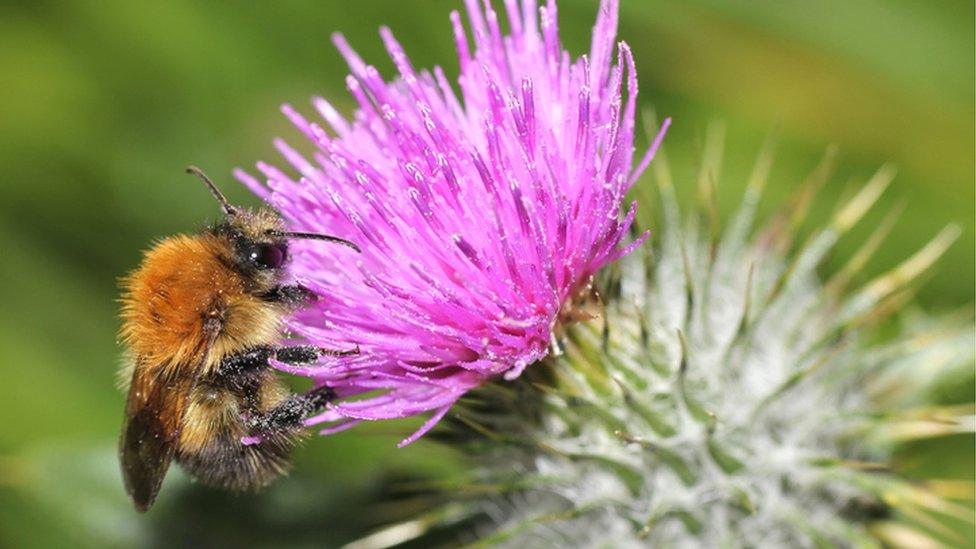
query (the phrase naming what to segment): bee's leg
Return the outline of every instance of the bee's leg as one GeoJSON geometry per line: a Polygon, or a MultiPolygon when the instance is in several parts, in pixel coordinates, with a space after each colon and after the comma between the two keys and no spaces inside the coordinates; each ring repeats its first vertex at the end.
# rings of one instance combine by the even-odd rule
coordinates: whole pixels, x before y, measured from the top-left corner
{"type": "Polygon", "coordinates": [[[272,348],[265,346],[261,346],[236,354],[225,357],[221,362],[218,368],[218,372],[221,377],[231,379],[244,377],[267,368],[269,358],[273,356],[274,352],[272,348]]]}
{"type": "Polygon", "coordinates": [[[358,345],[354,349],[348,350],[335,350],[306,345],[302,346],[282,347],[274,350],[274,357],[280,361],[289,364],[307,364],[315,361],[322,356],[350,356],[359,354],[360,351],[358,345]]]}
{"type": "Polygon", "coordinates": [[[282,304],[290,308],[298,308],[314,301],[319,297],[315,293],[301,285],[280,285],[261,295],[262,298],[268,301],[282,304]]]}
{"type": "Polygon", "coordinates": [[[274,353],[271,347],[256,347],[247,351],[224,357],[217,369],[221,377],[229,379],[246,377],[262,370],[268,367],[268,360],[274,353]]]}
{"type": "Polygon", "coordinates": [[[316,361],[321,355],[318,348],[314,346],[302,345],[303,346],[284,347],[276,349],[274,354],[274,358],[287,364],[306,364],[316,361]]]}
{"type": "Polygon", "coordinates": [[[248,422],[250,428],[256,433],[275,433],[292,430],[301,426],[304,419],[313,413],[319,410],[336,398],[336,394],[330,387],[322,386],[305,393],[290,396],[274,408],[259,415],[250,418],[248,422]]]}
{"type": "Polygon", "coordinates": [[[322,356],[346,356],[358,354],[359,350],[358,346],[351,350],[339,351],[304,345],[306,346],[298,346],[274,348],[266,346],[257,347],[247,351],[226,357],[221,361],[218,372],[221,376],[227,378],[240,378],[268,368],[268,359],[273,358],[288,364],[307,364],[315,361],[322,356]]]}
{"type": "Polygon", "coordinates": [[[276,352],[276,358],[281,361],[290,364],[297,364],[313,362],[323,356],[333,356],[337,357],[358,355],[361,352],[357,344],[353,349],[347,350],[336,350],[323,348],[312,346],[300,346],[279,348],[276,352]]]}

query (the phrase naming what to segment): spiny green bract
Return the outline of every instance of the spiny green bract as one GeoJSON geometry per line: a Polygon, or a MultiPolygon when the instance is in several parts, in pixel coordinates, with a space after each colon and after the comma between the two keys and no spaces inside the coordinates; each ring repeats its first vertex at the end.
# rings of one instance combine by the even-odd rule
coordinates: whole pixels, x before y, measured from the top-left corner
{"type": "Polygon", "coordinates": [[[655,160],[662,214],[654,247],[625,259],[601,277],[606,305],[597,319],[569,327],[543,363],[529,368],[519,382],[493,384],[468,397],[453,415],[454,431],[441,436],[462,436],[476,463],[469,476],[449,488],[453,504],[442,518],[482,517],[465,541],[516,546],[696,547],[879,546],[882,541],[908,546],[951,534],[935,517],[941,514],[968,520],[972,512],[940,497],[941,486],[914,485],[888,470],[886,450],[891,440],[970,431],[972,409],[911,408],[922,376],[970,365],[973,353],[969,317],[941,323],[927,322],[896,338],[873,337],[878,321],[901,309],[913,294],[917,279],[953,241],[958,230],[949,227],[898,267],[858,288],[849,287],[894,222],[889,216],[843,269],[824,282],[816,270],[838,239],[869,210],[893,177],[893,170],[883,167],[828,223],[801,244],[794,240],[817,188],[830,176],[830,152],[789,206],[758,232],[752,228],[755,211],[772,160],[768,151],[761,154],[740,208],[722,232],[715,229],[710,181],[721,147],[720,131],[710,131],[700,182],[703,211],[689,221],[680,217],[665,159],[655,160]]]}

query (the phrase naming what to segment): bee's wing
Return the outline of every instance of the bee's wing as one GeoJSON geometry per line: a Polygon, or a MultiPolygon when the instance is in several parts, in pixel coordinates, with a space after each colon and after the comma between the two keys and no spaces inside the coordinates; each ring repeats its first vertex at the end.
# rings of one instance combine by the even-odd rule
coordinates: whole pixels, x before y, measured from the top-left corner
{"type": "Polygon", "coordinates": [[[132,379],[126,406],[126,417],[120,439],[120,457],[126,490],[133,499],[138,510],[146,511],[155,499],[175,451],[183,415],[190,388],[189,380],[174,380],[168,383],[162,380],[152,380],[155,372],[148,368],[137,368],[132,379]]]}
{"type": "Polygon", "coordinates": [[[189,395],[196,383],[216,334],[216,330],[210,332],[201,359],[189,375],[166,379],[159,376],[160,370],[136,366],[127,398],[125,420],[120,439],[120,458],[126,491],[132,498],[138,511],[147,511],[154,501],[176,450],[189,395]]]}

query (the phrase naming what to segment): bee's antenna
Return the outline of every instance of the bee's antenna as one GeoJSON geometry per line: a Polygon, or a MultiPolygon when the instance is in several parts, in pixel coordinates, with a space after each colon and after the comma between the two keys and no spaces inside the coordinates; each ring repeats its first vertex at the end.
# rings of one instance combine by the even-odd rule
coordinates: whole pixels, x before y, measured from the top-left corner
{"type": "Polygon", "coordinates": [[[186,168],[186,172],[199,178],[207,187],[213,196],[217,199],[226,215],[233,215],[237,213],[237,209],[228,202],[226,198],[210,179],[200,168],[191,165],[186,168]]]}
{"type": "Polygon", "coordinates": [[[361,249],[353,242],[337,237],[323,234],[302,232],[280,231],[271,231],[270,234],[277,237],[303,239],[318,240],[327,241],[347,246],[359,253],[361,253],[361,249]]]}

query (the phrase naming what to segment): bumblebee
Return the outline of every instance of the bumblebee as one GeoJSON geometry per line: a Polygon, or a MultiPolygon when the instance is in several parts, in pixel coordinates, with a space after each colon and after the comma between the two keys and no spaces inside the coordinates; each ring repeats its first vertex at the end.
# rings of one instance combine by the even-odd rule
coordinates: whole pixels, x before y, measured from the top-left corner
{"type": "Polygon", "coordinates": [[[353,242],[327,235],[286,231],[280,218],[269,209],[249,210],[231,205],[204,172],[192,166],[186,170],[200,179],[221,205],[224,218],[195,235],[180,235],[164,239],[147,251],[140,266],[122,280],[122,340],[128,352],[121,376],[129,381],[119,452],[125,487],[140,512],[152,506],[172,459],[203,484],[237,490],[261,488],[288,470],[290,453],[300,436],[304,418],[322,408],[336,396],[327,385],[302,394],[291,394],[268,365],[271,358],[290,364],[312,363],[325,355],[358,354],[358,348],[341,352],[309,346],[277,347],[283,317],[317,297],[303,286],[282,284],[290,239],[312,239],[340,244],[360,252],[353,242]]]}

